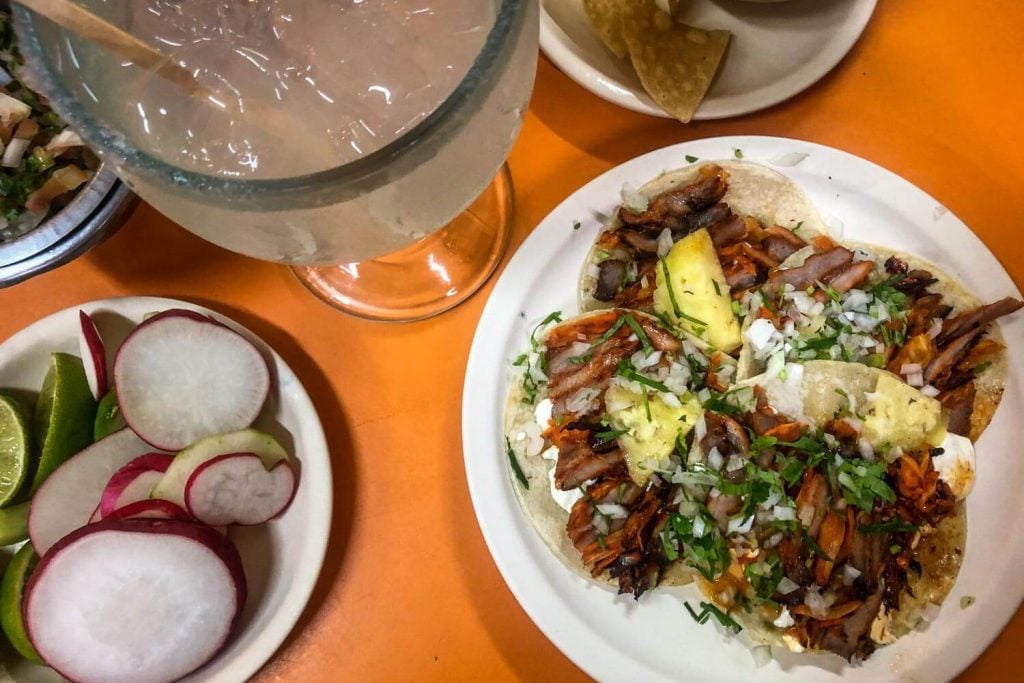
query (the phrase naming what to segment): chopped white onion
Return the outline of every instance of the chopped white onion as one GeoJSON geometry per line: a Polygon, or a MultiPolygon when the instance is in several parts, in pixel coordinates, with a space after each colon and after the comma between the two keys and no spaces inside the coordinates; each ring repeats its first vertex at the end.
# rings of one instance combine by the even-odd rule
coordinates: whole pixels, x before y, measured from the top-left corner
{"type": "Polygon", "coordinates": [[[665,228],[659,235],[657,242],[657,254],[660,259],[666,257],[671,250],[674,244],[671,231],[669,228],[665,228]]]}
{"type": "Polygon", "coordinates": [[[923,373],[919,372],[914,373],[907,374],[907,384],[913,387],[921,387],[925,384],[923,373]]]}
{"type": "Polygon", "coordinates": [[[544,446],[544,440],[541,435],[543,430],[541,426],[535,423],[525,425],[522,433],[525,435],[526,442],[524,450],[525,455],[530,456],[534,456],[539,455],[544,446]]]}
{"type": "Polygon", "coordinates": [[[791,521],[796,519],[796,510],[792,507],[776,505],[773,510],[773,513],[776,519],[782,521],[791,521]]]}
{"type": "Polygon", "coordinates": [[[801,586],[785,576],[784,576],[779,582],[776,590],[782,595],[787,595],[797,590],[801,586]]]}
{"type": "Polygon", "coordinates": [[[810,587],[805,590],[804,602],[811,612],[812,616],[819,617],[823,617],[827,610],[827,605],[825,600],[815,587],[810,587]]]}
{"type": "Polygon", "coordinates": [[[746,461],[742,456],[736,455],[731,455],[728,460],[726,466],[726,472],[733,472],[743,469],[746,461]]]}
{"type": "Polygon", "coordinates": [[[738,518],[731,518],[728,523],[727,532],[729,534],[735,533],[742,534],[749,532],[752,528],[754,520],[752,514],[744,519],[738,518]]]}
{"type": "Polygon", "coordinates": [[[707,460],[708,467],[713,470],[718,471],[722,468],[724,462],[724,458],[717,447],[712,447],[708,453],[707,460]]]}
{"type": "Polygon", "coordinates": [[[773,621],[773,625],[781,629],[786,629],[795,625],[795,621],[789,612],[788,608],[784,606],[781,611],[778,617],[773,621]]]}
{"type": "Polygon", "coordinates": [[[658,364],[661,360],[662,352],[657,350],[653,351],[650,355],[646,355],[644,351],[640,350],[631,355],[630,361],[634,368],[639,369],[644,369],[658,364]]]}
{"type": "Polygon", "coordinates": [[[629,212],[636,214],[642,213],[649,208],[649,199],[628,182],[622,185],[621,194],[623,205],[629,212]]]}
{"type": "Polygon", "coordinates": [[[916,363],[906,363],[901,366],[900,373],[902,375],[907,375],[920,373],[924,370],[921,365],[916,363]]]}
{"type": "Polygon", "coordinates": [[[11,139],[3,153],[2,160],[0,160],[0,165],[11,168],[17,167],[20,163],[25,152],[30,144],[31,140],[18,138],[11,139]]]}
{"type": "Polygon", "coordinates": [[[875,454],[874,449],[870,442],[865,437],[860,437],[858,440],[858,449],[862,458],[866,460],[875,460],[875,454]]]}
{"type": "Polygon", "coordinates": [[[599,513],[612,519],[626,519],[629,515],[629,514],[625,507],[617,504],[598,504],[596,507],[599,513]]]}
{"type": "Polygon", "coordinates": [[[745,334],[748,340],[756,351],[762,351],[767,347],[772,337],[777,331],[774,325],[770,320],[763,318],[759,318],[751,323],[745,334]]]}
{"type": "Polygon", "coordinates": [[[682,404],[677,395],[670,392],[659,392],[658,396],[664,404],[670,408],[677,409],[682,408],[682,404]]]}
{"type": "Polygon", "coordinates": [[[705,418],[702,412],[694,427],[694,438],[698,443],[703,440],[707,432],[707,428],[705,418]]]}
{"type": "Polygon", "coordinates": [[[692,527],[693,533],[694,538],[700,538],[704,535],[706,528],[706,524],[702,516],[698,516],[694,518],[692,527]]]}
{"type": "Polygon", "coordinates": [[[683,501],[679,503],[679,514],[686,518],[691,519],[695,518],[698,515],[700,508],[699,504],[694,501],[683,500],[683,501]]]}
{"type": "Polygon", "coordinates": [[[941,392],[937,388],[930,384],[925,384],[921,389],[921,393],[926,396],[934,398],[938,396],[941,392]]]}
{"type": "Polygon", "coordinates": [[[857,578],[861,576],[861,572],[850,564],[845,564],[843,568],[843,577],[842,579],[845,586],[851,586],[857,578]]]}
{"type": "Polygon", "coordinates": [[[941,332],[943,325],[943,321],[938,318],[933,318],[932,324],[929,328],[927,332],[927,336],[932,339],[936,338],[941,332]]]}
{"type": "Polygon", "coordinates": [[[781,532],[777,532],[771,536],[765,541],[764,546],[767,548],[773,548],[777,546],[781,543],[784,538],[784,536],[781,532]]]}

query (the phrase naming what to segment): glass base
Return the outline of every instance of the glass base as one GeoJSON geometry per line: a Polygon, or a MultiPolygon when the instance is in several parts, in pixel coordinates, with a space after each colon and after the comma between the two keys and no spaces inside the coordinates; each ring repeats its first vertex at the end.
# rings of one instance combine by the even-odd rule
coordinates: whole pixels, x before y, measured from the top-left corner
{"type": "Polygon", "coordinates": [[[509,168],[506,163],[485,191],[463,212],[442,228],[406,248],[378,259],[342,265],[292,267],[292,271],[309,290],[327,304],[348,314],[377,321],[402,322],[429,318],[452,308],[473,294],[492,274],[507,246],[511,228],[513,201],[513,186],[509,168]]]}

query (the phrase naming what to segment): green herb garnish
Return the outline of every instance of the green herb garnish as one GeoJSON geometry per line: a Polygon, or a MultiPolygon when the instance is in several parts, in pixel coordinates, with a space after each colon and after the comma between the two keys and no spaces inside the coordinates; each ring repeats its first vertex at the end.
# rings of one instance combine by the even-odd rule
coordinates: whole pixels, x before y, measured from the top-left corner
{"type": "Polygon", "coordinates": [[[698,624],[705,625],[712,616],[724,627],[736,633],[742,632],[742,626],[728,615],[716,606],[710,603],[704,602],[699,603],[702,610],[699,614],[690,606],[688,602],[684,602],[685,607],[698,624]]]}
{"type": "Polygon", "coordinates": [[[506,436],[506,453],[516,478],[523,487],[528,490],[529,488],[529,483],[519,464],[511,445],[510,440],[506,436]]]}
{"type": "Polygon", "coordinates": [[[893,518],[876,524],[858,525],[858,530],[864,533],[907,533],[916,532],[919,527],[913,523],[907,522],[898,518],[893,518]]]}

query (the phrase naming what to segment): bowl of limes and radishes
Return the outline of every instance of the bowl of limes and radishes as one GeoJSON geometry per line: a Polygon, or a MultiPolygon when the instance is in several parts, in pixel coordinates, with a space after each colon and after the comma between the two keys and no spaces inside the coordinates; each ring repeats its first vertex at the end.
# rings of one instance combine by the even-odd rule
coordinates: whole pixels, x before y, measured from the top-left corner
{"type": "Polygon", "coordinates": [[[312,590],[326,549],[331,507],[330,463],[320,423],[304,388],[282,359],[252,333],[210,310],[174,300],[136,297],[93,302],[56,313],[26,328],[0,345],[0,546],[8,562],[0,587],[0,625],[14,652],[2,663],[15,679],[155,683],[178,680],[246,680],[272,655],[296,622],[312,590]]]}

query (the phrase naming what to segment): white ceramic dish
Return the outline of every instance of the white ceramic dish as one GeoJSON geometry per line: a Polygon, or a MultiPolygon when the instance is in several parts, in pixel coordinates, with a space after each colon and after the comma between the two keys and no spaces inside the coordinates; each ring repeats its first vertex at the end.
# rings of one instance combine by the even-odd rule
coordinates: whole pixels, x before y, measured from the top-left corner
{"type": "Polygon", "coordinates": [[[553,310],[575,314],[577,280],[583,260],[605,219],[615,209],[623,182],[639,186],[665,170],[685,165],[684,154],[707,160],[732,157],[738,148],[749,161],[792,163],[807,154],[796,166],[776,167],[802,186],[830,224],[844,229],[846,237],[884,244],[928,258],[959,278],[985,301],[1021,295],[1000,264],[972,232],[937,201],[895,174],[860,158],[819,145],[780,138],[730,137],[689,142],[641,156],[602,175],[572,195],[539,224],[502,273],[484,310],[469,357],[463,402],[463,441],[468,482],[480,527],[503,577],[527,613],[557,647],[589,674],[603,681],[742,680],[801,682],[842,681],[942,681],[954,677],[984,650],[1012,616],[1024,596],[1024,538],[1007,530],[1024,528],[1024,507],[1018,503],[1024,484],[1024,459],[1019,458],[1019,416],[1024,413],[1024,370],[1019,360],[1024,317],[1017,315],[1001,328],[1010,345],[1010,369],[1005,396],[990,427],[977,444],[978,472],[975,490],[968,500],[969,530],[965,562],[953,591],[926,633],[915,633],[875,653],[863,666],[852,667],[833,655],[800,656],[777,652],[778,659],[759,670],[739,638],[729,642],[714,626],[697,626],[681,604],[700,595],[693,587],[654,590],[637,603],[578,577],[564,566],[538,538],[519,507],[508,476],[502,440],[501,418],[512,375],[511,360],[524,348],[531,326],[553,310]],[[977,602],[965,611],[958,606],[962,596],[973,595],[977,602]]]}
{"type": "MultiPolygon", "coordinates": [[[[0,388],[37,392],[45,374],[50,354],[59,351],[78,355],[78,310],[84,310],[94,317],[110,354],[146,313],[174,308],[184,308],[211,315],[253,340],[270,362],[274,382],[271,394],[256,426],[277,436],[300,463],[300,484],[289,508],[282,516],[260,527],[235,527],[229,532],[242,557],[250,594],[236,636],[213,661],[183,681],[209,681],[240,682],[248,680],[273,654],[293,628],[309,598],[320,571],[329,537],[332,503],[332,480],[329,454],[320,421],[308,395],[295,374],[268,345],[246,329],[214,311],[182,301],[151,297],[127,297],[94,301],[60,311],[38,321],[0,344],[0,388]]],[[[63,681],[53,670],[31,664],[4,647],[1,664],[9,681],[63,681]]]]}
{"type": "MultiPolygon", "coordinates": [[[[694,0],[688,3],[681,18],[690,24],[709,29],[728,29],[733,35],[719,73],[695,115],[696,120],[717,119],[741,115],[774,105],[808,88],[834,68],[852,47],[863,31],[875,7],[876,0],[791,0],[787,2],[758,3],[741,0],[694,0]]],[[[592,30],[580,0],[542,0],[540,45],[547,56],[568,76],[594,94],[628,109],[653,116],[668,116],[647,96],[627,59],[619,60],[603,45],[592,30]]]]}

